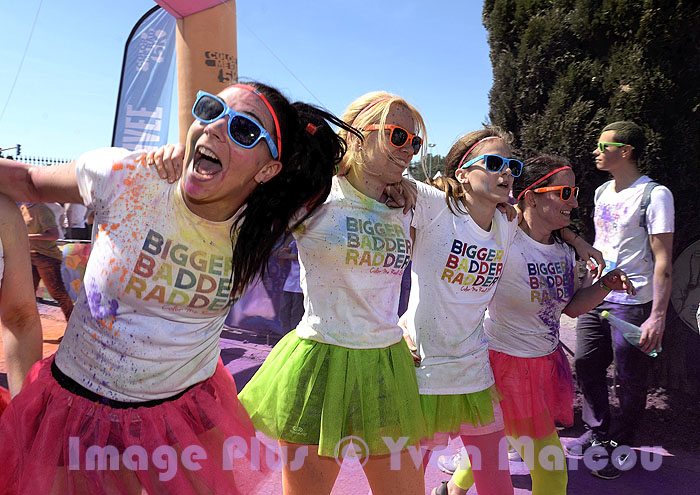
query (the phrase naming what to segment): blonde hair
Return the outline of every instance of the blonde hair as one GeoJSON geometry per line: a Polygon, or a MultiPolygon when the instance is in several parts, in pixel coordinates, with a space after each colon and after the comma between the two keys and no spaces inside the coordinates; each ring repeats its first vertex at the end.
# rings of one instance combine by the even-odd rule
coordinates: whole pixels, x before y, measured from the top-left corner
{"type": "Polygon", "coordinates": [[[471,132],[458,139],[451,148],[446,157],[444,175],[435,179],[427,178],[425,182],[445,192],[447,206],[453,214],[468,214],[465,196],[467,192],[462,184],[455,178],[455,173],[461,163],[464,163],[470,159],[478,156],[485,143],[478,143],[488,137],[497,137],[503,140],[509,147],[514,139],[511,134],[496,126],[488,126],[483,129],[471,132]]]}
{"type": "MultiPolygon", "coordinates": [[[[371,124],[377,124],[381,127],[385,126],[387,117],[392,105],[401,105],[410,111],[416,128],[407,130],[422,137],[424,145],[427,141],[427,135],[425,125],[422,117],[418,110],[402,98],[384,91],[376,91],[365,94],[353,101],[344,112],[342,120],[358,130],[366,137],[370,131],[364,131],[365,127],[371,124]]],[[[339,167],[339,174],[343,175],[348,173],[354,166],[368,172],[366,165],[375,159],[371,153],[360,146],[353,146],[353,140],[358,139],[341,128],[338,133],[348,144],[348,149],[339,167]]],[[[388,154],[393,148],[385,132],[378,132],[379,149],[383,152],[388,154]]],[[[422,145],[420,153],[421,161],[423,161],[425,147],[422,145]]]]}

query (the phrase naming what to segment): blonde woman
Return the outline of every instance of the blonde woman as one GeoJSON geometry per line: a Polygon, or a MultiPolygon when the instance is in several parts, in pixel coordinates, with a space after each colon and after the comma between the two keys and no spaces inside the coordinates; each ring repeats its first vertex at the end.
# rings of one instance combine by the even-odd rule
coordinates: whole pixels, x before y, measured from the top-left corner
{"type": "Polygon", "coordinates": [[[343,455],[336,449],[344,437],[358,437],[369,453],[364,470],[374,494],[424,494],[423,470],[413,462],[406,447],[416,447],[424,432],[413,363],[398,324],[397,311],[402,275],[411,257],[410,217],[386,204],[386,185],[401,181],[403,172],[420,149],[425,135],[423,121],[416,109],[400,97],[381,91],[359,97],[347,109],[342,119],[363,133],[363,141],[341,129],[340,136],[348,140],[348,150],[339,168],[344,175],[334,177],[330,195],[322,207],[293,233],[298,246],[305,313],[296,330],[283,338],[239,396],[258,429],[277,439],[292,460],[300,451],[309,453],[300,469],[292,470],[288,462],[283,471],[284,494],[330,494],[340,468],[333,456],[343,455]],[[401,443],[403,450],[397,451],[385,438],[401,443]],[[401,464],[392,470],[392,458],[401,464]]]}

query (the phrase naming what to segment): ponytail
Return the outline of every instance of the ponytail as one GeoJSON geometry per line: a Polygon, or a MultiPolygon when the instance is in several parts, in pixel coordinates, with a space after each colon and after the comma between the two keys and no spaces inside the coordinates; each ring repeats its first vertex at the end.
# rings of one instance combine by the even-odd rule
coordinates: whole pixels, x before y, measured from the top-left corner
{"type": "Polygon", "coordinates": [[[330,192],[333,175],[346,150],[346,142],[335,133],[331,124],[357,135],[357,131],[330,113],[317,107],[300,102],[292,104],[277,90],[259,83],[247,83],[264,94],[272,106],[279,121],[283,154],[278,158],[282,164],[281,171],[273,178],[257,187],[248,198],[239,217],[233,225],[231,234],[233,245],[233,294],[241,294],[252,280],[258,275],[263,276],[266,270],[269,257],[279,238],[284,234],[296,212],[305,206],[306,212],[292,228],[298,225],[323,204],[330,192]]]}

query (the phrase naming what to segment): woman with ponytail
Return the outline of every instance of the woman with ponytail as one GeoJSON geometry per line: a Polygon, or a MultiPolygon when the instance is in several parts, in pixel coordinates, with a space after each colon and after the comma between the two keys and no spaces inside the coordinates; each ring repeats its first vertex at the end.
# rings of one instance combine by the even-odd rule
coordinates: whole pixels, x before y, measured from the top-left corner
{"type": "MultiPolygon", "coordinates": [[[[595,307],[610,290],[635,291],[625,274],[618,269],[608,272],[597,284],[579,290],[574,250],[560,239],[560,230],[568,227],[572,210],[578,206],[574,174],[566,159],[551,155],[540,155],[527,160],[513,191],[523,218],[516,232],[483,324],[488,342],[488,352],[496,386],[502,397],[501,405],[506,435],[526,463],[532,475],[532,494],[537,495],[566,494],[567,476],[565,457],[555,427],[555,423],[570,426],[573,422],[573,405],[574,389],[571,371],[559,341],[559,324],[561,313],[575,317],[595,307]]],[[[436,495],[464,494],[478,476],[466,466],[467,460],[463,457],[464,469],[458,469],[451,480],[435,490],[436,495]]]]}
{"type": "Polygon", "coordinates": [[[0,493],[203,493],[240,494],[259,493],[266,474],[265,456],[256,442],[253,424],[238,399],[235,382],[219,358],[219,335],[230,307],[254,277],[264,270],[269,253],[290,222],[300,221],[322,205],[331,188],[331,178],[345,150],[345,142],[332,131],[331,124],[351,129],[331,114],[303,103],[291,103],[275,89],[258,83],[233,84],[216,95],[200,91],[193,104],[194,120],[187,135],[183,176],[174,184],[160,179],[145,152],[106,148],[84,154],[75,162],[49,167],[37,167],[0,159],[0,191],[16,201],[82,203],[94,210],[98,229],[78,300],[57,353],[35,365],[0,420],[0,458],[5,463],[0,478],[0,493]]]}
{"type": "MultiPolygon", "coordinates": [[[[520,175],[522,163],[512,158],[510,135],[494,126],[462,136],[447,154],[445,174],[427,184],[417,183],[418,194],[411,228],[414,244],[411,291],[407,311],[404,317],[407,333],[406,340],[414,356],[422,409],[428,430],[427,438],[422,444],[429,449],[447,444],[450,436],[460,436],[470,455],[478,455],[474,476],[480,494],[513,494],[513,489],[508,470],[499,468],[508,462],[499,452],[499,443],[504,439],[503,422],[488,358],[488,350],[482,324],[483,313],[500,277],[517,225],[497,209],[498,203],[507,203],[514,176],[520,175]]],[[[430,452],[423,458],[427,464],[430,452]]]]}

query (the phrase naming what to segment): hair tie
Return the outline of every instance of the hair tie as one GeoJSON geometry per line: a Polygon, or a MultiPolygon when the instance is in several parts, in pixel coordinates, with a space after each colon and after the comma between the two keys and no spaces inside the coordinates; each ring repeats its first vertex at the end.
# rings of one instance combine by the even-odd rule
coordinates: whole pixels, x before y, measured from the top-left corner
{"type": "Polygon", "coordinates": [[[318,129],[318,127],[310,123],[307,123],[307,125],[305,129],[307,133],[308,133],[313,136],[316,132],[318,129]]]}
{"type": "Polygon", "coordinates": [[[270,112],[275,126],[275,130],[277,135],[277,149],[278,159],[282,156],[281,154],[282,148],[281,135],[279,122],[276,113],[273,108],[264,94],[254,87],[250,85],[246,84],[242,84],[238,83],[233,85],[233,87],[237,87],[249,91],[253,93],[261,99],[270,112]]]}
{"type": "Polygon", "coordinates": [[[393,97],[389,96],[387,97],[383,97],[376,100],[371,103],[362,109],[356,116],[353,120],[352,124],[350,125],[354,126],[355,122],[357,122],[358,118],[364,113],[377,104],[383,101],[389,100],[393,97]]]}
{"type": "Polygon", "coordinates": [[[371,103],[363,109],[358,113],[358,117],[367,111],[375,105],[383,101],[389,100],[392,97],[383,97],[378,99],[371,103]]]}
{"type": "Polygon", "coordinates": [[[556,169],[536,181],[529,186],[527,187],[518,195],[517,200],[519,201],[526,191],[530,189],[536,185],[540,183],[549,177],[560,171],[567,169],[571,169],[571,167],[569,166],[565,166],[556,169]]]}
{"type": "Polygon", "coordinates": [[[486,137],[481,139],[471,146],[463,156],[458,165],[457,168],[458,169],[460,168],[466,158],[473,149],[478,145],[483,142],[487,140],[494,139],[500,139],[500,137],[498,136],[488,136],[486,137]]]}

